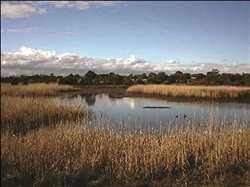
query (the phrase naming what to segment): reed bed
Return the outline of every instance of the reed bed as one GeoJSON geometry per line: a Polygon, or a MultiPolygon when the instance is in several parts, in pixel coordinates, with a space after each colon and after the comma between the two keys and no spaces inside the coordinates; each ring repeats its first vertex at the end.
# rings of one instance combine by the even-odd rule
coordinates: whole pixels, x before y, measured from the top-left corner
{"type": "Polygon", "coordinates": [[[133,94],[149,95],[156,96],[174,97],[193,98],[214,99],[226,99],[230,100],[233,99],[246,100],[250,101],[250,87],[228,86],[197,86],[177,85],[136,85],[128,88],[127,91],[128,93],[133,94]]]}
{"type": "Polygon", "coordinates": [[[54,96],[59,94],[57,93],[63,92],[78,91],[79,89],[71,86],[65,85],[52,84],[38,83],[33,83],[35,84],[23,85],[15,85],[5,84],[1,84],[1,95],[16,96],[54,96]]]}
{"type": "MultiPolygon", "coordinates": [[[[250,128],[241,128],[241,123],[229,128],[224,123],[222,128],[213,127],[213,121],[208,121],[205,128],[184,128],[173,130],[169,132],[143,131],[128,131],[124,130],[116,131],[109,129],[101,128],[101,123],[105,123],[103,119],[92,121],[86,117],[87,112],[83,107],[61,105],[57,103],[53,97],[43,97],[50,92],[49,88],[41,98],[37,91],[32,93],[35,97],[25,97],[16,96],[12,88],[8,96],[1,94],[1,186],[102,186],[106,185],[129,186],[191,186],[205,184],[219,184],[226,186],[250,185],[250,128]]],[[[29,95],[30,91],[21,93],[29,95]]]]}
{"type": "Polygon", "coordinates": [[[1,96],[1,132],[9,131],[9,132],[17,134],[26,132],[33,129],[36,129],[50,125],[54,125],[62,121],[76,121],[84,118],[87,111],[82,107],[67,106],[56,104],[55,99],[51,98],[41,97],[25,97],[5,96],[1,96]]]}
{"type": "Polygon", "coordinates": [[[228,185],[250,184],[250,133],[249,129],[242,130],[230,129],[217,129],[211,130],[188,129],[169,134],[139,133],[115,132],[111,130],[107,130],[90,128],[84,128],[77,126],[63,126],[61,125],[54,128],[46,128],[31,132],[23,136],[19,137],[7,135],[1,137],[2,182],[6,183],[10,181],[25,185],[56,185],[91,186],[109,184],[125,184],[134,185],[143,184],[147,186],[188,186],[198,184],[214,183],[228,185]]]}

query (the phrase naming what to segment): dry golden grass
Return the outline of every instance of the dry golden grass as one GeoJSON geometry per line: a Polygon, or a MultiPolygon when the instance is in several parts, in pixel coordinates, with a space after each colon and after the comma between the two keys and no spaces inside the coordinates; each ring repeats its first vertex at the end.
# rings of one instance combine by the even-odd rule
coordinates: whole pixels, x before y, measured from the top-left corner
{"type": "Polygon", "coordinates": [[[55,124],[64,121],[69,120],[74,121],[79,120],[83,118],[86,111],[82,108],[64,106],[62,105],[56,104],[55,99],[51,98],[39,97],[25,97],[5,96],[1,96],[1,131],[3,132],[8,131],[16,133],[25,132],[32,129],[36,129],[41,127],[55,124]]]}
{"type": "Polygon", "coordinates": [[[197,86],[177,85],[136,85],[128,88],[126,92],[131,93],[160,96],[173,97],[205,98],[210,99],[208,98],[215,99],[246,99],[250,100],[250,87],[222,86],[197,86]]]}
{"type": "Polygon", "coordinates": [[[216,130],[212,131],[206,130],[192,129],[182,130],[175,133],[162,135],[149,133],[142,134],[136,133],[128,133],[78,127],[73,128],[62,126],[54,128],[47,128],[32,132],[22,137],[18,137],[6,135],[1,137],[1,142],[2,180],[6,181],[10,175],[12,181],[19,183],[48,184],[52,185],[59,181],[64,182],[67,180],[74,184],[78,183],[82,186],[87,186],[87,182],[93,180],[97,183],[123,183],[134,184],[137,182],[142,182],[154,184],[153,180],[166,185],[179,184],[193,184],[196,182],[210,183],[214,181],[225,184],[230,183],[232,184],[241,183],[249,184],[250,160],[250,130],[216,130]]]}
{"type": "Polygon", "coordinates": [[[1,95],[22,96],[53,96],[60,92],[73,91],[75,91],[80,90],[71,86],[65,85],[52,84],[38,83],[34,83],[36,84],[22,85],[15,85],[15,86],[8,84],[1,84],[1,95]]]}
{"type": "MultiPolygon", "coordinates": [[[[38,88],[35,92],[32,87],[28,89],[21,86],[19,90],[14,90],[14,86],[4,91],[5,95],[1,95],[1,186],[17,186],[21,184],[25,186],[31,185],[36,186],[101,186],[105,184],[127,184],[131,186],[135,184],[144,184],[144,186],[171,186],[175,185],[184,186],[192,186],[196,183],[206,183],[210,184],[216,182],[226,185],[236,186],[241,183],[246,185],[250,184],[250,129],[239,129],[211,128],[212,123],[207,122],[208,128],[200,129],[181,129],[168,133],[148,133],[117,131],[85,127],[85,111],[81,108],[58,105],[54,103],[54,98],[38,97],[22,97],[12,96],[20,94],[15,92],[19,92],[25,95],[41,96],[39,89],[43,90],[41,95],[53,94],[59,90],[51,92],[55,87],[38,88]]],[[[90,124],[95,127],[95,123],[90,124]]]]}

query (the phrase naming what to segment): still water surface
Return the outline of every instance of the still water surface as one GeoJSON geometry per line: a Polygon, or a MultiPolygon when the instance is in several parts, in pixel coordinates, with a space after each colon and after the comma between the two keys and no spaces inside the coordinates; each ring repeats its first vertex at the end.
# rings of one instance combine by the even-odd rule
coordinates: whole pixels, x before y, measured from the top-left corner
{"type": "Polygon", "coordinates": [[[150,128],[163,128],[171,126],[179,127],[188,126],[205,126],[209,120],[211,123],[223,125],[236,125],[240,124],[248,128],[250,127],[250,104],[231,102],[224,103],[214,102],[177,102],[148,98],[131,97],[117,98],[111,98],[106,94],[100,94],[98,95],[78,95],[69,97],[60,98],[60,101],[68,105],[79,105],[88,106],[89,109],[95,113],[98,119],[110,125],[111,123],[115,127],[121,127],[137,129],[150,128]],[[171,108],[147,108],[143,108],[146,106],[168,106],[171,108]]]}

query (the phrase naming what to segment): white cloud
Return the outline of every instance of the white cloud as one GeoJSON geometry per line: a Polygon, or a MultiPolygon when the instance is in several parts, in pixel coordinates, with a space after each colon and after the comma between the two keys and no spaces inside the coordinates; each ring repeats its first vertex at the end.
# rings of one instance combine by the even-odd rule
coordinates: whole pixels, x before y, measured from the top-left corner
{"type": "Polygon", "coordinates": [[[22,18],[29,17],[36,14],[43,14],[47,12],[47,8],[44,8],[48,5],[49,5],[55,8],[74,8],[80,10],[85,10],[95,6],[112,6],[117,4],[121,2],[105,1],[36,1],[29,1],[17,2],[19,1],[13,2],[2,2],[1,0],[1,17],[6,18],[14,19],[18,18],[22,18]]]}
{"type": "Polygon", "coordinates": [[[1,17],[13,19],[17,18],[21,18],[28,17],[34,14],[42,14],[47,12],[48,11],[44,8],[36,7],[31,4],[25,3],[15,3],[5,2],[1,2],[1,17]]]}
{"type": "Polygon", "coordinates": [[[39,56],[46,58],[49,58],[53,56],[56,56],[56,52],[54,51],[44,50],[34,49],[23,46],[21,47],[19,52],[15,52],[12,54],[16,54],[26,56],[28,57],[39,56]]]}
{"type": "MultiPolygon", "coordinates": [[[[37,27],[19,27],[21,28],[16,27],[13,27],[9,28],[4,28],[2,29],[1,27],[1,32],[2,34],[9,33],[30,33],[34,32],[33,33],[37,31],[40,32],[41,32],[41,30],[39,31],[39,28],[37,27]]],[[[80,35],[80,33],[79,32],[65,31],[60,31],[54,32],[48,31],[44,30],[46,31],[42,31],[43,34],[48,34],[59,35],[57,34],[63,35],[63,36],[72,38],[75,37],[79,37],[80,35]]]]}
{"type": "Polygon", "coordinates": [[[45,50],[28,48],[23,46],[18,51],[14,52],[6,52],[1,54],[1,72],[3,76],[15,74],[31,74],[42,73],[47,74],[51,73],[60,74],[79,73],[82,74],[89,70],[95,71],[99,73],[105,73],[112,72],[128,74],[132,73],[153,72],[160,72],[173,73],[177,71],[181,71],[185,72],[196,73],[200,72],[205,73],[215,68],[220,70],[221,72],[236,73],[250,73],[250,63],[240,64],[189,64],[180,63],[173,60],[162,63],[150,63],[143,59],[135,57],[136,56],[132,55],[127,58],[123,59],[105,59],[93,58],[82,56],[76,54],[68,53],[59,54],[52,50],[45,50]]]}
{"type": "Polygon", "coordinates": [[[118,3],[119,2],[107,1],[49,1],[48,3],[55,6],[57,8],[75,8],[81,10],[85,10],[91,7],[92,6],[112,6],[118,3]]]}
{"type": "Polygon", "coordinates": [[[35,28],[31,27],[23,27],[21,28],[11,28],[1,29],[1,32],[6,33],[4,32],[19,33],[28,33],[33,32],[35,28]]]}

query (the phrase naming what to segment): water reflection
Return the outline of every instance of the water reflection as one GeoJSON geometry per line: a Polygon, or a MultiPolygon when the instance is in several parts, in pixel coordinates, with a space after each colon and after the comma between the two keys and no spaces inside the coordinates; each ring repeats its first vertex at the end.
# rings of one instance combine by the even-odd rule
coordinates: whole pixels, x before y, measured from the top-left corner
{"type": "Polygon", "coordinates": [[[188,126],[205,126],[209,120],[210,122],[215,124],[231,125],[240,123],[248,127],[250,126],[250,104],[240,103],[204,103],[171,102],[163,100],[144,98],[133,98],[129,97],[119,98],[111,98],[105,94],[98,95],[77,95],[73,97],[63,98],[69,102],[77,104],[81,103],[82,104],[88,106],[90,110],[96,113],[97,118],[100,118],[104,124],[104,119],[114,126],[118,127],[138,129],[149,128],[173,128],[171,127],[182,128],[188,126]],[[172,106],[168,109],[144,109],[143,106],[172,106]]]}
{"type": "Polygon", "coordinates": [[[132,98],[130,98],[126,101],[128,101],[130,108],[131,109],[133,110],[135,107],[135,100],[132,98]]]}
{"type": "Polygon", "coordinates": [[[90,106],[95,105],[96,100],[96,96],[94,95],[86,95],[85,98],[86,103],[90,106]]]}

